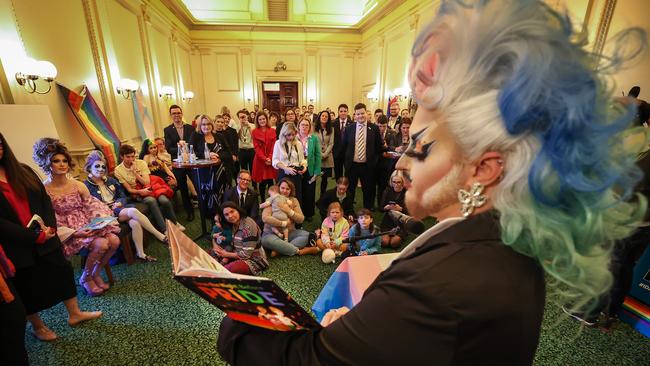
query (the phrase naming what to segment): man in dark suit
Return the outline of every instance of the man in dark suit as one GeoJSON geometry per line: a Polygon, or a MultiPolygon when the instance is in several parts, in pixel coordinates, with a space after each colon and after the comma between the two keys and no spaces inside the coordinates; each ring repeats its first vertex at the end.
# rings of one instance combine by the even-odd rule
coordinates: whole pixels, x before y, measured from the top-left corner
{"type": "MultiPolygon", "coordinates": [[[[165,148],[174,160],[178,155],[178,146],[179,142],[188,143],[191,141],[194,133],[192,126],[183,122],[183,113],[181,108],[177,105],[172,105],[169,109],[172,124],[164,128],[164,132],[165,148]]],[[[178,189],[180,190],[183,204],[187,214],[187,220],[191,222],[194,218],[194,212],[190,198],[187,182],[188,173],[187,169],[173,168],[172,171],[178,183],[178,189]]]]}
{"type": "Polygon", "coordinates": [[[348,116],[348,106],[345,104],[340,104],[338,108],[338,117],[333,120],[334,136],[334,143],[333,150],[335,179],[337,179],[344,175],[343,171],[344,163],[344,159],[345,155],[340,142],[342,133],[347,125],[351,122],[348,116]]]}
{"type": "Polygon", "coordinates": [[[354,109],[354,113],[355,123],[347,126],[342,134],[341,143],[345,158],[345,167],[346,173],[350,181],[350,185],[348,189],[349,193],[354,200],[357,183],[360,179],[363,189],[363,207],[373,210],[375,198],[377,170],[378,161],[381,154],[382,143],[379,129],[375,124],[367,123],[366,106],[362,103],[358,103],[354,109]]]}
{"type": "Polygon", "coordinates": [[[260,224],[259,209],[259,195],[255,190],[249,187],[251,182],[251,173],[247,170],[240,170],[236,180],[238,184],[235,186],[226,190],[222,198],[222,203],[229,201],[237,203],[242,210],[250,217],[260,224]]]}
{"type": "Polygon", "coordinates": [[[396,160],[389,155],[391,144],[394,139],[395,133],[388,128],[388,119],[386,115],[382,115],[378,117],[377,124],[380,134],[382,144],[381,155],[379,158],[377,173],[378,178],[377,181],[377,202],[379,207],[383,193],[387,186],[391,175],[395,167],[396,160]]]}

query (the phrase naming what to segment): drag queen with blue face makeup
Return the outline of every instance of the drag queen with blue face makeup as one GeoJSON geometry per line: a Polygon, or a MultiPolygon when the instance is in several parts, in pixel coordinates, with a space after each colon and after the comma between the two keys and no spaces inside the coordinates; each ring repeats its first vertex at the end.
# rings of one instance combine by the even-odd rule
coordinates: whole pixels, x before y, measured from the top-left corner
{"type": "Polygon", "coordinates": [[[631,110],[611,111],[603,70],[616,71],[627,56],[638,54],[646,34],[640,29],[629,29],[616,38],[615,57],[599,59],[589,52],[567,19],[541,1],[530,0],[443,1],[434,21],[425,26],[413,45],[409,79],[417,110],[410,131],[410,144],[395,167],[405,177],[405,205],[415,218],[435,217],[439,222],[411,242],[365,291],[362,300],[352,308],[331,309],[322,319],[323,328],[300,332],[274,332],[239,323],[226,316],[220,326],[217,348],[227,363],[235,365],[532,365],[540,335],[547,287],[556,291],[570,308],[589,312],[611,285],[612,277],[608,269],[613,242],[630,234],[646,210],[645,198],[629,194],[641,175],[634,165],[636,154],[645,147],[647,138],[642,130],[628,130],[635,113],[631,110]],[[599,62],[604,63],[597,73],[594,69],[599,62]]]}
{"type": "Polygon", "coordinates": [[[147,262],[155,262],[156,258],[145,254],[143,244],[143,228],[150,233],[157,239],[162,242],[166,242],[166,238],[164,234],[157,230],[146,216],[139,211],[133,204],[127,203],[127,197],[121,185],[115,178],[107,176],[106,162],[104,157],[100,151],[94,151],[89,154],[86,160],[84,168],[88,175],[85,184],[88,188],[91,195],[108,205],[120,222],[127,222],[132,230],[132,236],[136,251],[136,256],[140,259],[147,262]]]}

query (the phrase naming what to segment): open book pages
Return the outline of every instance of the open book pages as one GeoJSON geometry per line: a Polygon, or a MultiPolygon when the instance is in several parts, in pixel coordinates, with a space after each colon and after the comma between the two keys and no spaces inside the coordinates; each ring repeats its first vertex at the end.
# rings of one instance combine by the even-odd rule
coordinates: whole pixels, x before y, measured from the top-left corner
{"type": "Polygon", "coordinates": [[[224,278],[239,278],[243,279],[247,278],[259,280],[264,280],[264,278],[231,273],[222,265],[188,237],[171,221],[167,220],[167,232],[171,254],[172,264],[172,268],[174,275],[183,276],[194,276],[224,278]]]}

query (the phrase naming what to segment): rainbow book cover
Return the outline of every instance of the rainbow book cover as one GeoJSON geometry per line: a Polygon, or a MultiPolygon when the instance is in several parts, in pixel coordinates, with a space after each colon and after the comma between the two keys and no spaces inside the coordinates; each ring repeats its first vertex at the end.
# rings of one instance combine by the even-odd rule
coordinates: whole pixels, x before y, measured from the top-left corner
{"type": "Polygon", "coordinates": [[[172,223],[168,220],[167,224],[172,263],[173,278],[195,293],[220,309],[233,319],[254,326],[281,331],[289,331],[321,328],[320,324],[289,295],[270,279],[261,277],[249,276],[231,273],[182,232],[172,223]]]}

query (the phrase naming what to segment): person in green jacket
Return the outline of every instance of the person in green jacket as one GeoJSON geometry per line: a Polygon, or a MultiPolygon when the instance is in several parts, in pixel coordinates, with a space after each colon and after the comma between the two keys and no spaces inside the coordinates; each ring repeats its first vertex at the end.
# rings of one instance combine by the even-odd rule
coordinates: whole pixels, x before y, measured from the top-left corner
{"type": "Polygon", "coordinates": [[[321,147],[318,137],[313,131],[311,120],[305,117],[300,120],[298,138],[302,144],[304,151],[304,155],[307,161],[307,172],[302,177],[302,200],[301,204],[307,221],[311,221],[315,211],[316,180],[321,174],[321,147]]]}

